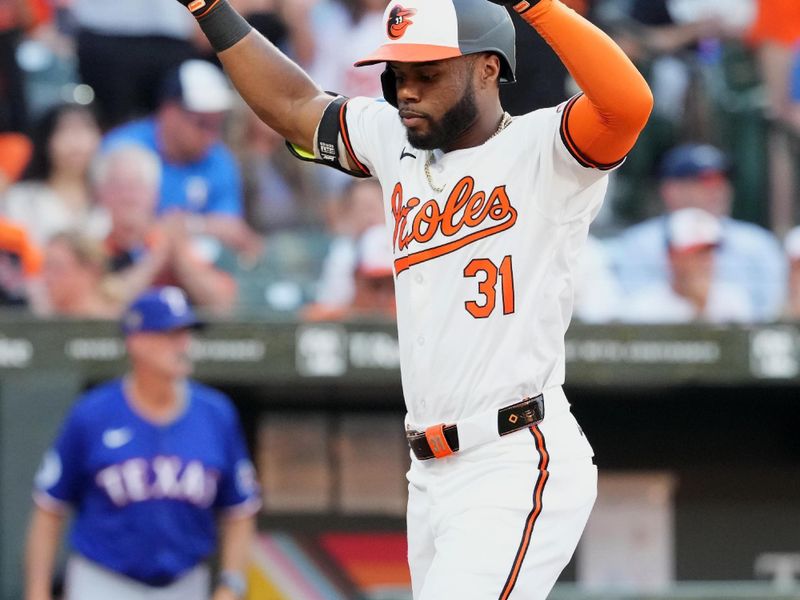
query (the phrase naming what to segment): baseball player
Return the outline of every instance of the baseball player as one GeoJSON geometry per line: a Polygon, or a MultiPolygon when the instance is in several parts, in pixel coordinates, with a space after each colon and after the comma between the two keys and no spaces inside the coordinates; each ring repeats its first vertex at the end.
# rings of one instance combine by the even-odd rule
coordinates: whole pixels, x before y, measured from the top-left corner
{"type": "Polygon", "coordinates": [[[562,388],[565,370],[564,337],[572,309],[573,267],[606,191],[607,173],[622,161],[649,117],[653,99],[647,85],[623,52],[603,33],[557,0],[507,2],[482,0],[390,0],[383,17],[384,44],[356,65],[384,63],[382,99],[336,97],[321,90],[294,64],[260,36],[223,0],[181,0],[193,12],[240,93],[266,123],[283,135],[298,155],[361,176],[375,176],[382,185],[393,253],[407,435],[412,452],[408,506],[408,546],[414,599],[421,600],[545,599],[576,546],[597,493],[592,449],[572,416],[562,388]],[[583,91],[559,106],[512,118],[502,110],[497,86],[515,80],[514,29],[507,10],[517,11],[555,50],[583,91]]]}
{"type": "Polygon", "coordinates": [[[67,509],[75,510],[70,542],[72,553],[67,565],[65,600],[201,600],[209,597],[209,571],[204,562],[219,544],[221,572],[213,600],[235,600],[245,593],[244,567],[260,499],[234,408],[224,394],[186,378],[192,369],[188,353],[190,330],[200,325],[181,290],[170,286],[147,291],[132,303],[121,322],[132,367],[127,375],[88,392],[74,405],[51,449],[46,453],[35,482],[35,502],[26,551],[26,600],[51,600],[50,588],[56,551],[67,509]]]}

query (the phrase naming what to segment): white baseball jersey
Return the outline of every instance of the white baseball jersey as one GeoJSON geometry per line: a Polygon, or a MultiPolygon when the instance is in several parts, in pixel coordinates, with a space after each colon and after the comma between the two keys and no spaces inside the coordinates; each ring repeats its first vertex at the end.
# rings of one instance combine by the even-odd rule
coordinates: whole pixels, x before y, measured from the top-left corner
{"type": "Polygon", "coordinates": [[[431,153],[411,147],[395,108],[383,101],[355,97],[348,102],[343,136],[348,151],[379,180],[384,190],[388,228],[392,233],[402,380],[409,422],[421,425],[455,422],[462,418],[502,407],[563,383],[565,367],[564,335],[570,320],[573,296],[573,270],[587,236],[589,224],[600,208],[607,185],[606,172],[582,166],[570,153],[561,138],[563,105],[514,118],[506,128],[480,146],[443,153],[435,150],[430,165],[430,183],[424,169],[431,153]]]}

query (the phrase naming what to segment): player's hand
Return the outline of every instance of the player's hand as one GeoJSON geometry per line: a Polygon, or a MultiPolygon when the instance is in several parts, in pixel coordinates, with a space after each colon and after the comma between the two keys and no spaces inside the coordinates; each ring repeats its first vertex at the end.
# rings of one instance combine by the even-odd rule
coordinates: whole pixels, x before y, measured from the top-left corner
{"type": "Polygon", "coordinates": [[[168,266],[173,249],[173,241],[169,231],[159,224],[153,231],[148,249],[148,256],[156,272],[160,272],[168,266]]]}

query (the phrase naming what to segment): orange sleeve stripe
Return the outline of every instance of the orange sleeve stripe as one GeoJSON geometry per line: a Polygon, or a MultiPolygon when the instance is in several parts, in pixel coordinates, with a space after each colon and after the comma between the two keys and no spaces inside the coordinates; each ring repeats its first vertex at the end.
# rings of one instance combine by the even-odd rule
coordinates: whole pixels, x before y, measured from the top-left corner
{"type": "Polygon", "coordinates": [[[362,164],[356,156],[351,144],[346,118],[348,102],[345,102],[340,109],[339,121],[340,119],[340,130],[346,149],[351,160],[357,167],[360,170],[365,174],[370,176],[372,175],[368,168],[362,164]]]}
{"type": "Polygon", "coordinates": [[[604,33],[558,0],[542,0],[532,5],[524,0],[514,7],[526,22],[530,24],[554,50],[584,93],[572,102],[562,119],[562,137],[571,153],[580,157],[579,162],[600,168],[610,168],[621,161],[634,145],[649,116],[653,102],[652,94],[643,77],[619,47],[604,33]]]}

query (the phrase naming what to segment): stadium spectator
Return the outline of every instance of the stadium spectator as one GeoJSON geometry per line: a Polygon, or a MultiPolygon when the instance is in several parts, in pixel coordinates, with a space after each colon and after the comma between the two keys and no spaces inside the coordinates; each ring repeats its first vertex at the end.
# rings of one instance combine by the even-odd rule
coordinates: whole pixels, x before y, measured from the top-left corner
{"type": "Polygon", "coordinates": [[[26,600],[49,600],[57,548],[68,512],[73,508],[75,515],[69,539],[70,550],[65,585],[67,599],[144,600],[163,599],[208,600],[210,579],[207,559],[218,548],[221,573],[213,598],[219,600],[243,598],[247,589],[244,575],[260,502],[253,466],[249,458],[234,406],[223,394],[189,379],[192,368],[190,355],[191,331],[200,324],[180,290],[168,287],[151,290],[136,299],[123,316],[121,324],[131,368],[124,377],[102,384],[82,396],[74,405],[37,474],[26,554],[26,600]]]}
{"type": "Polygon", "coordinates": [[[785,233],[792,219],[796,200],[796,187],[794,166],[789,158],[789,144],[783,130],[792,119],[791,92],[790,83],[794,52],[800,39],[800,3],[795,0],[758,0],[757,16],[747,38],[754,45],[759,61],[760,71],[766,90],[766,116],[777,126],[770,130],[768,144],[769,192],[770,196],[769,209],[771,228],[779,234],[785,233]]]}
{"type": "Polygon", "coordinates": [[[45,247],[42,280],[44,290],[43,303],[33,306],[34,312],[40,316],[53,316],[110,319],[117,318],[123,308],[108,292],[104,284],[108,274],[108,257],[100,241],[88,237],[76,231],[59,233],[50,238],[45,247]]]}
{"type": "Polygon", "coordinates": [[[303,313],[303,319],[311,321],[375,318],[396,318],[396,309],[394,292],[393,257],[391,249],[387,241],[388,238],[385,225],[372,225],[357,240],[355,265],[351,275],[353,283],[353,294],[351,299],[346,305],[333,305],[320,302],[306,307],[303,313]]]}
{"type": "Polygon", "coordinates": [[[131,118],[150,114],[157,106],[159,85],[169,71],[184,61],[194,57],[197,53],[192,43],[196,26],[180,7],[158,0],[136,0],[130,3],[123,0],[72,0],[72,13],[79,29],[77,35],[77,53],[81,79],[93,88],[104,126],[111,127],[131,118]]]}
{"type": "Polygon", "coordinates": [[[714,146],[699,144],[684,144],[671,149],[663,159],[659,192],[667,213],[635,225],[622,232],[612,245],[612,261],[625,294],[633,294],[655,283],[667,281],[669,270],[667,235],[668,215],[682,208],[700,208],[721,219],[722,240],[716,249],[714,277],[716,283],[738,286],[747,290],[755,319],[762,321],[776,318],[783,304],[786,282],[786,263],[777,238],[770,232],[754,224],[733,219],[730,214],[732,192],[728,177],[730,166],[726,156],[714,146]]]}
{"type": "Polygon", "coordinates": [[[741,322],[752,322],[755,318],[747,292],[743,287],[723,281],[714,281],[715,249],[722,243],[723,231],[720,220],[707,211],[697,208],[683,208],[672,213],[666,222],[669,272],[668,279],[648,285],[630,297],[621,314],[621,320],[632,323],[685,323],[693,321],[702,321],[716,323],[741,322]]]}
{"type": "Polygon", "coordinates": [[[231,148],[236,150],[243,174],[246,221],[259,232],[266,232],[308,226],[319,227],[321,220],[319,199],[325,195],[318,176],[319,170],[308,164],[294,159],[286,150],[284,138],[261,121],[249,107],[243,105],[234,112],[233,126],[229,128],[227,140],[231,148]]]}
{"type": "Polygon", "coordinates": [[[33,150],[33,144],[27,136],[17,133],[0,133],[0,214],[3,214],[3,197],[8,187],[19,179],[27,165],[33,150]]]}
{"type": "Polygon", "coordinates": [[[332,222],[331,226],[334,236],[323,264],[317,295],[317,303],[331,307],[341,307],[349,305],[353,300],[355,292],[354,274],[356,270],[358,257],[357,243],[360,237],[371,227],[385,223],[382,193],[379,182],[374,179],[355,179],[350,181],[337,201],[332,213],[332,222]]]}
{"type": "Polygon", "coordinates": [[[309,70],[310,77],[324,88],[349,96],[381,97],[382,93],[380,78],[383,66],[377,65],[356,69],[352,64],[382,42],[383,12],[387,3],[383,0],[336,0],[332,2],[318,2],[312,11],[312,26],[316,33],[316,50],[313,62],[309,70]]]}
{"type": "Polygon", "coordinates": [[[573,312],[575,319],[587,323],[603,323],[616,320],[619,316],[623,302],[623,294],[612,269],[609,255],[603,242],[590,234],[578,262],[575,277],[576,283],[573,312]]]}
{"type": "Polygon", "coordinates": [[[184,289],[195,306],[204,308],[216,314],[227,314],[233,309],[236,298],[236,285],[229,275],[217,269],[200,255],[190,233],[187,214],[172,212],[157,217],[156,210],[161,170],[159,158],[147,148],[130,145],[117,147],[101,156],[94,167],[94,179],[99,201],[110,212],[111,228],[105,243],[109,254],[112,274],[111,287],[114,295],[127,302],[153,285],[176,285],[184,289]]]}
{"type": "Polygon", "coordinates": [[[748,34],[748,39],[756,47],[760,62],[762,76],[766,85],[769,116],[782,120],[787,120],[789,109],[789,84],[793,58],[797,43],[800,42],[800,4],[795,0],[758,0],[758,8],[756,18],[748,34]]]}
{"type": "Polygon", "coordinates": [[[0,212],[26,228],[33,239],[42,246],[53,234],[67,230],[83,230],[93,237],[100,238],[107,232],[108,222],[106,214],[94,204],[92,197],[89,169],[100,142],[100,131],[92,111],[87,107],[75,104],[63,104],[53,108],[40,118],[33,133],[33,155],[21,182],[9,189],[4,200],[0,202],[0,212]]]}
{"type": "MultiPolygon", "coordinates": [[[[315,7],[320,4],[320,0],[294,0],[290,2],[283,0],[274,0],[276,8],[287,28],[289,37],[288,42],[287,54],[293,57],[301,64],[307,66],[312,63],[317,51],[318,39],[314,28],[312,16],[315,7]]],[[[268,4],[273,0],[262,0],[268,4]]],[[[329,3],[331,0],[322,0],[329,3]]]]}
{"type": "Polygon", "coordinates": [[[41,273],[42,263],[41,251],[29,238],[25,229],[0,216],[0,307],[26,307],[36,294],[37,281],[41,273]]]}
{"type": "MultiPolygon", "coordinates": [[[[655,102],[654,112],[678,125],[683,118],[698,53],[703,48],[699,43],[720,37],[728,29],[732,30],[737,11],[733,4],[743,5],[739,0],[691,0],[693,2],[660,0],[634,0],[630,8],[631,27],[629,31],[634,34],[628,41],[636,40],[635,54],[640,61],[647,63],[648,79],[653,90],[655,102]]],[[[745,15],[743,21],[747,22],[749,16],[745,15]]]]}
{"type": "Polygon", "coordinates": [[[182,211],[193,233],[207,235],[244,254],[259,254],[263,241],[243,221],[242,188],[239,167],[230,151],[221,141],[224,121],[233,103],[233,94],[221,70],[205,61],[189,60],[169,74],[163,85],[160,105],[155,115],[120,127],[109,133],[104,141],[104,151],[131,142],[145,146],[158,154],[163,166],[158,210],[159,214],[182,211]]]}
{"type": "MultiPolygon", "coordinates": [[[[726,145],[738,157],[750,152],[756,156],[762,156],[749,134],[757,136],[763,134],[756,98],[758,83],[755,76],[749,79],[748,61],[737,39],[753,18],[753,0],[633,0],[629,2],[606,2],[603,10],[598,11],[612,35],[647,78],[654,96],[654,111],[636,147],[619,171],[612,203],[615,216],[629,223],[651,216],[656,199],[651,192],[656,163],[676,142],[687,137],[696,140],[725,140],[726,145]],[[726,125],[736,117],[729,115],[732,110],[741,112],[751,110],[750,129],[737,128],[729,137],[726,125]],[[734,59],[746,63],[730,66],[734,59]]],[[[763,201],[763,166],[750,158],[745,172],[738,172],[735,181],[737,196],[737,210],[744,206],[753,220],[762,216],[757,205],[763,201]],[[747,177],[751,171],[762,175],[747,177]]]]}

